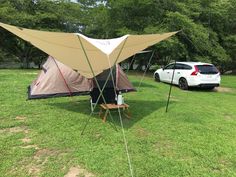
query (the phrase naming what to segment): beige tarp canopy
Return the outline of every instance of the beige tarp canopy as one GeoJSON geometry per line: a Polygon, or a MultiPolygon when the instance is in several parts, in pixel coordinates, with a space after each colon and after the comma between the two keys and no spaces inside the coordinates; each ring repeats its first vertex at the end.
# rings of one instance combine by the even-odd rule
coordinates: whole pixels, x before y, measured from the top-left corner
{"type": "Polygon", "coordinates": [[[116,64],[141,51],[148,47],[168,38],[178,32],[173,32],[160,34],[140,35],[126,35],[119,38],[111,39],[95,39],[89,38],[81,34],[77,33],[45,32],[47,31],[32,30],[28,29],[0,23],[1,27],[16,35],[40,49],[49,55],[52,56],[61,62],[70,67],[77,70],[82,75],[88,78],[91,78],[97,75],[102,72],[106,69],[110,68],[116,64]]]}

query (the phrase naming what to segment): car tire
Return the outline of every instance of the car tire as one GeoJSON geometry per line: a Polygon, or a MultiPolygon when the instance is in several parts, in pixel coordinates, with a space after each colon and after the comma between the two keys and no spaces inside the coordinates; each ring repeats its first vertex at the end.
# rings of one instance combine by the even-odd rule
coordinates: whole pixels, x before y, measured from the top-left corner
{"type": "Polygon", "coordinates": [[[188,84],[187,80],[184,78],[180,78],[179,81],[179,88],[183,90],[188,90],[189,87],[188,84]]]}
{"type": "Polygon", "coordinates": [[[158,73],[155,73],[155,77],[154,75],[155,79],[155,81],[160,82],[160,77],[158,73]]]}
{"type": "Polygon", "coordinates": [[[207,87],[207,90],[212,90],[216,87],[213,86],[211,87],[207,87]]]}

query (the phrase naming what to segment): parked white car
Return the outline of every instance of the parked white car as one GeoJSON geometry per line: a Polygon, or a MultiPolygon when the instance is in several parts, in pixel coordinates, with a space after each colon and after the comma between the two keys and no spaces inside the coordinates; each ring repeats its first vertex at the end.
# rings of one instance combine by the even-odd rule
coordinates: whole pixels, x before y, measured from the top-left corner
{"type": "Polygon", "coordinates": [[[203,87],[207,88],[212,89],[219,86],[221,80],[220,73],[216,67],[212,64],[199,62],[176,62],[176,66],[175,63],[171,63],[164,67],[155,71],[154,76],[155,80],[159,82],[162,81],[162,82],[171,83],[173,72],[174,70],[175,72],[174,73],[173,84],[178,85],[181,89],[186,90],[190,87],[203,87]],[[175,70],[174,68],[175,65],[175,70]]]}

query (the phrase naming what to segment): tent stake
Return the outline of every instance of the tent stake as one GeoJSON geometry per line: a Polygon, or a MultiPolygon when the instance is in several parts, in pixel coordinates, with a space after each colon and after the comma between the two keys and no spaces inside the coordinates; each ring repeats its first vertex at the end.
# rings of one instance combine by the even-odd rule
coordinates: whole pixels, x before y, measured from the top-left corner
{"type": "Polygon", "coordinates": [[[173,81],[175,73],[176,64],[176,60],[175,59],[174,65],[174,69],[173,70],[171,82],[169,91],[167,103],[166,107],[166,111],[165,112],[167,113],[170,99],[171,91],[172,91],[173,81]]]}

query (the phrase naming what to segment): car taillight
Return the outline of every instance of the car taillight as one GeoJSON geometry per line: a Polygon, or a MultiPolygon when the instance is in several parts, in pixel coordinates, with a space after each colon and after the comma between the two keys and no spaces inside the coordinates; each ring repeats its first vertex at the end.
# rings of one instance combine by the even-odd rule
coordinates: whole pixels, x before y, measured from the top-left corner
{"type": "Polygon", "coordinates": [[[196,76],[199,72],[199,70],[197,66],[194,66],[195,70],[191,73],[192,76],[196,76]]]}

